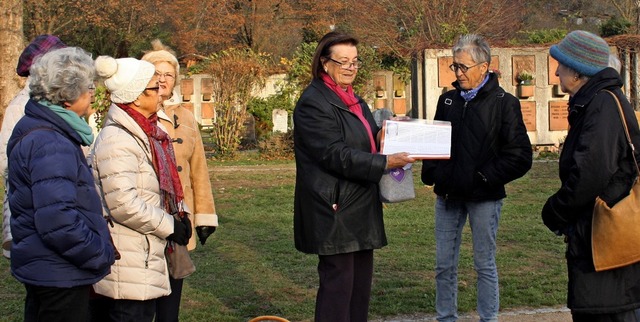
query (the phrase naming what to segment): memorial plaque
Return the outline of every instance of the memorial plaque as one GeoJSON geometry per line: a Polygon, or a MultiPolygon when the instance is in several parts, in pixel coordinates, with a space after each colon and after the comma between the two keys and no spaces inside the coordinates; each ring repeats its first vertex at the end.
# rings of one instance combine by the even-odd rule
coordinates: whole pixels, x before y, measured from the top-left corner
{"type": "Polygon", "coordinates": [[[202,119],[213,119],[215,115],[214,112],[214,107],[213,103],[203,103],[205,102],[201,103],[201,115],[202,119]]]}
{"type": "Polygon", "coordinates": [[[405,98],[401,98],[399,99],[393,99],[393,111],[395,115],[404,115],[407,113],[406,106],[406,100],[405,98]]]}
{"type": "Polygon", "coordinates": [[[205,78],[201,79],[201,86],[202,100],[205,101],[209,101],[212,99],[213,89],[213,79],[211,78],[205,78]]]}
{"type": "Polygon", "coordinates": [[[520,101],[521,109],[524,123],[528,131],[537,131],[536,124],[537,126],[536,117],[536,101],[520,101]]]}
{"type": "MultiPolygon", "coordinates": [[[[535,55],[524,55],[522,56],[512,56],[512,68],[513,72],[512,77],[512,85],[518,85],[519,83],[517,77],[520,72],[525,70],[531,73],[536,77],[535,55]]],[[[535,77],[532,81],[532,84],[535,84],[535,77]]]]}
{"type": "Polygon", "coordinates": [[[288,130],[288,114],[286,110],[280,109],[274,109],[272,112],[273,132],[277,132],[286,133],[288,130]]]}
{"type": "Polygon", "coordinates": [[[568,130],[569,126],[567,116],[568,118],[568,101],[564,100],[559,101],[549,101],[549,131],[559,131],[568,130]]]}
{"type": "Polygon", "coordinates": [[[438,57],[438,87],[451,87],[451,83],[456,81],[455,73],[448,67],[453,63],[453,57],[449,56],[450,57],[438,57]]]}
{"type": "Polygon", "coordinates": [[[193,94],[193,79],[182,79],[180,85],[180,93],[181,91],[183,97],[183,101],[190,101],[193,94]]]}
{"type": "Polygon", "coordinates": [[[549,55],[548,58],[548,83],[549,85],[553,85],[560,84],[560,82],[559,77],[555,75],[556,70],[559,64],[558,61],[549,55]]]}

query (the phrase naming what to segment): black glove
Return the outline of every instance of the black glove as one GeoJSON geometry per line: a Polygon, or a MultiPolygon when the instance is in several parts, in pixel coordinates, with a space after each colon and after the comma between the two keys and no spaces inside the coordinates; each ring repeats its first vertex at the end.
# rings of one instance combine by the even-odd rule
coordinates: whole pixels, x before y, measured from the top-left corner
{"type": "Polygon", "coordinates": [[[199,226],[195,228],[200,241],[201,245],[204,245],[207,239],[211,234],[215,232],[216,228],[215,226],[199,226]]]}
{"type": "Polygon", "coordinates": [[[174,220],[174,230],[173,234],[169,235],[166,240],[172,241],[180,245],[187,245],[189,240],[189,236],[191,231],[190,222],[187,217],[189,225],[185,225],[184,218],[180,219],[176,216],[173,216],[174,220]]]}
{"type": "Polygon", "coordinates": [[[192,236],[192,225],[187,213],[182,213],[181,222],[182,220],[183,224],[187,227],[187,239],[190,239],[192,236]]]}

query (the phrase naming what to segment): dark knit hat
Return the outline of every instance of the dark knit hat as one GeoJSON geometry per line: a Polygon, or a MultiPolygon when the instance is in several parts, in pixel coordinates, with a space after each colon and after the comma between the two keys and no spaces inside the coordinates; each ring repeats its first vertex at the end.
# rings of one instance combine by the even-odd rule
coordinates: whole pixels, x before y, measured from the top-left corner
{"type": "Polygon", "coordinates": [[[571,32],[565,36],[565,38],[556,45],[551,46],[550,51],[550,55],[560,63],[574,70],[580,74],[591,77],[596,74],[608,66],[610,49],[606,41],[600,37],[587,31],[577,30],[571,32]]]}
{"type": "Polygon", "coordinates": [[[29,70],[36,57],[46,53],[51,50],[67,47],[58,37],[51,35],[40,35],[35,38],[23,51],[19,58],[19,59],[16,71],[19,76],[25,77],[29,76],[29,70]]]}

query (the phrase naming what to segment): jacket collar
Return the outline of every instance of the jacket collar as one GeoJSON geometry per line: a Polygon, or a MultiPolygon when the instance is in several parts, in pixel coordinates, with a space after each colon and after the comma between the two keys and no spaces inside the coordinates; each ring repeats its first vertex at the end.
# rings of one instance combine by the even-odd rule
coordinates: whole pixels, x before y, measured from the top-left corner
{"type": "MultiPolygon", "coordinates": [[[[479,90],[476,96],[471,102],[478,99],[488,95],[498,88],[499,88],[499,84],[497,76],[495,73],[488,73],[489,78],[485,85],[479,90]]],[[[460,92],[462,90],[458,81],[456,79],[452,84],[457,90],[455,95],[460,96],[460,92]]]]}
{"type": "Polygon", "coordinates": [[[51,124],[47,127],[49,127],[64,135],[76,143],[81,145],[82,140],[79,134],[64,120],[53,111],[49,108],[31,99],[30,99],[25,107],[25,115],[29,116],[33,118],[51,124]]]}
{"type": "MultiPolygon", "coordinates": [[[[310,85],[318,90],[325,98],[330,104],[336,107],[351,113],[346,105],[342,101],[337,94],[333,92],[330,88],[327,87],[321,79],[313,79],[310,85]]],[[[356,95],[356,96],[361,104],[362,99],[356,95]]]]}
{"type": "Polygon", "coordinates": [[[617,71],[612,68],[606,68],[601,71],[590,78],[588,82],[580,88],[578,92],[574,96],[570,98],[569,103],[571,107],[575,106],[579,107],[588,105],[597,94],[604,89],[609,89],[620,88],[622,85],[622,81],[617,71]]]}

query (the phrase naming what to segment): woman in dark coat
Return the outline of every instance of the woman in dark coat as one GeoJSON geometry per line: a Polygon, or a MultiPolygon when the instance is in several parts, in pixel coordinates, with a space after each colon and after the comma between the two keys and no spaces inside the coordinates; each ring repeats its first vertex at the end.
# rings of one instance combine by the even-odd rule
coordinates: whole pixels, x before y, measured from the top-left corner
{"type": "Polygon", "coordinates": [[[387,156],[377,154],[376,134],[379,130],[368,107],[359,97],[355,96],[351,85],[361,65],[356,48],[357,40],[345,34],[331,32],[323,37],[317,46],[312,65],[313,81],[301,95],[294,112],[294,138],[297,173],[296,178],[294,217],[295,246],[299,251],[319,256],[318,270],[320,282],[316,303],[315,322],[367,321],[373,266],[373,250],[387,245],[382,216],[382,208],[377,184],[386,168],[398,168],[415,161],[404,152],[387,156]]]}
{"type": "Polygon", "coordinates": [[[574,321],[637,321],[633,310],[640,307],[640,262],[625,267],[598,272],[594,269],[591,246],[592,213],[596,197],[600,197],[611,206],[627,195],[636,176],[636,170],[615,100],[606,90],[613,92],[621,102],[632,141],[635,146],[640,146],[640,131],[632,108],[621,90],[622,82],[617,71],[608,67],[609,45],[598,36],[584,31],[575,31],[570,33],[558,44],[551,47],[549,54],[560,63],[555,73],[560,79],[562,90],[570,94],[568,119],[570,126],[560,158],[559,173],[562,184],[560,189],[548,199],[542,211],[542,218],[547,227],[558,234],[564,234],[567,245],[566,256],[569,276],[567,305],[571,310],[574,321]]]}

